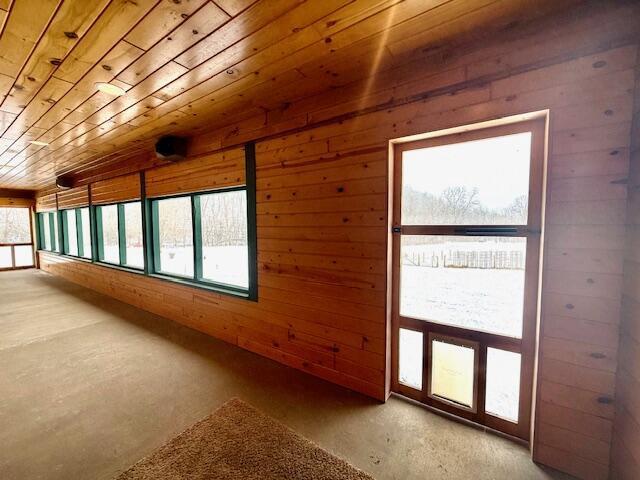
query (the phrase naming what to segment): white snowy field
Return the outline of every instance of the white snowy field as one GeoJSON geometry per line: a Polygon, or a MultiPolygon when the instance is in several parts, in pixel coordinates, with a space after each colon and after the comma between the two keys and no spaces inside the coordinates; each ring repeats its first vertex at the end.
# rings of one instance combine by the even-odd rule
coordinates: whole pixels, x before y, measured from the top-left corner
{"type": "MultiPolygon", "coordinates": [[[[208,247],[204,246],[203,251],[203,276],[205,280],[246,288],[248,287],[248,251],[246,246],[226,246],[208,247]]],[[[194,254],[192,245],[181,247],[161,247],[160,264],[160,270],[165,273],[189,277],[193,277],[194,254]]],[[[127,247],[127,266],[140,268],[144,266],[144,253],[142,247],[127,247]]],[[[118,247],[111,245],[104,248],[105,261],[117,264],[119,260],[119,254],[118,247]]]]}
{"type": "Polygon", "coordinates": [[[403,316],[495,333],[513,337],[520,337],[522,329],[524,278],[524,270],[505,270],[462,268],[436,268],[402,265],[401,270],[400,303],[400,311],[403,316]]]}
{"type": "MultiPolygon", "coordinates": [[[[225,246],[209,247],[203,246],[203,278],[214,282],[247,288],[249,283],[248,278],[248,251],[246,246],[225,246]]],[[[162,272],[192,277],[194,275],[193,268],[193,247],[180,247],[176,248],[162,247],[160,258],[162,272]]]]}

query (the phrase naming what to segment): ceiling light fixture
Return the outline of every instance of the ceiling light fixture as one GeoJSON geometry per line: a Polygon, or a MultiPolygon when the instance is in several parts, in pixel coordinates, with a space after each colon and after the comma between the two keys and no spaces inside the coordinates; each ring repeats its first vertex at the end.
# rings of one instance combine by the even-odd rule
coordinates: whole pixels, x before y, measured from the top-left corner
{"type": "Polygon", "coordinates": [[[33,140],[29,142],[30,144],[38,146],[48,146],[49,144],[50,143],[46,142],[35,140],[33,140]]]}
{"type": "Polygon", "coordinates": [[[102,92],[110,95],[117,96],[121,96],[126,93],[124,89],[115,85],[108,83],[101,83],[96,84],[97,89],[102,92]]]}

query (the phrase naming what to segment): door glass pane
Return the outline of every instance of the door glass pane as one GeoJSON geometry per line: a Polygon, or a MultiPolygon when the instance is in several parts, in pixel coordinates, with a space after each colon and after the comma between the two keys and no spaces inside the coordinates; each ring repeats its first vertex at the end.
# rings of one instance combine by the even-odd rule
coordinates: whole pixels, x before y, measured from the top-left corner
{"type": "Polygon", "coordinates": [[[102,233],[102,248],[103,248],[101,261],[116,264],[120,264],[118,224],[118,210],[117,205],[101,206],[100,208],[102,233]]]}
{"type": "Polygon", "coordinates": [[[142,214],[140,201],[124,204],[125,222],[126,248],[126,265],[130,267],[139,268],[144,268],[143,236],[142,235],[142,214]]]}
{"type": "Polygon", "coordinates": [[[76,214],[75,210],[67,210],[63,213],[66,215],[68,251],[66,253],[76,256],[78,255],[78,244],[77,231],[76,214]]]}
{"type": "Polygon", "coordinates": [[[0,268],[10,268],[13,266],[12,263],[11,247],[7,246],[3,247],[0,247],[0,268]]]}
{"type": "Polygon", "coordinates": [[[30,212],[28,208],[0,207],[0,243],[27,243],[31,242],[30,223],[30,212]]]}
{"type": "Polygon", "coordinates": [[[91,236],[90,219],[89,208],[83,208],[79,211],[81,212],[82,232],[83,257],[91,259],[92,255],[91,236]]]}
{"type": "Polygon", "coordinates": [[[399,382],[403,384],[418,390],[422,390],[423,367],[423,333],[416,331],[400,328],[399,343],[399,382]]]}
{"type": "Polygon", "coordinates": [[[477,225],[526,224],[529,186],[529,170],[531,146],[531,132],[407,151],[402,155],[402,225],[456,225],[460,224],[477,225]]]}
{"type": "Polygon", "coordinates": [[[487,362],[486,395],[485,408],[486,412],[491,414],[516,423],[518,422],[520,381],[521,355],[517,353],[488,347],[487,352],[487,362]]]}
{"type": "Polygon", "coordinates": [[[452,236],[426,236],[403,236],[401,243],[400,313],[404,316],[439,323],[520,338],[522,333],[526,247],[526,239],[510,237],[452,236]]]}
{"type": "Polygon", "coordinates": [[[233,191],[200,196],[203,257],[203,277],[212,281],[241,287],[248,288],[248,256],[246,191],[233,191]]]}
{"type": "Polygon", "coordinates": [[[15,266],[20,267],[33,266],[33,251],[31,245],[22,245],[20,246],[15,246],[15,266]]]}
{"type": "Polygon", "coordinates": [[[191,197],[181,197],[179,198],[166,199],[157,201],[158,213],[158,238],[160,253],[160,265],[155,267],[161,272],[190,277],[194,276],[194,266],[192,220],[191,197]]]}
{"type": "Polygon", "coordinates": [[[431,377],[430,394],[470,408],[474,408],[475,349],[470,347],[449,343],[443,340],[433,339],[431,343],[431,377]]]}
{"type": "Polygon", "coordinates": [[[9,268],[13,267],[13,263],[11,259],[11,247],[0,247],[0,268],[9,268]]]}
{"type": "MultiPolygon", "coordinates": [[[[51,214],[51,221],[54,228],[54,236],[51,240],[51,244],[53,247],[53,251],[60,253],[60,245],[58,229],[58,214],[59,213],[55,212],[51,214]]],[[[49,230],[47,230],[47,236],[50,236],[49,230]]],[[[49,213],[45,215],[49,218],[49,213]]]]}
{"type": "Polygon", "coordinates": [[[51,245],[50,222],[50,217],[49,213],[41,214],[42,226],[42,233],[44,245],[43,246],[45,250],[51,250],[51,245]]]}

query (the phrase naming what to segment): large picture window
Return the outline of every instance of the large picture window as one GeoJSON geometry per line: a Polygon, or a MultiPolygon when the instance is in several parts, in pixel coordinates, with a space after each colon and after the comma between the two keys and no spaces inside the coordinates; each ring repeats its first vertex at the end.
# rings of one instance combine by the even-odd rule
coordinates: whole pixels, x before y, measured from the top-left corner
{"type": "Polygon", "coordinates": [[[42,213],[38,213],[37,217],[38,235],[39,249],[54,252],[60,252],[58,237],[58,217],[57,212],[46,212],[42,213]]]}
{"type": "Polygon", "coordinates": [[[249,288],[249,260],[247,206],[247,190],[242,188],[194,194],[151,200],[153,244],[153,273],[175,277],[239,292],[247,292],[249,288]]]}
{"type": "Polygon", "coordinates": [[[142,210],[141,201],[97,206],[95,211],[96,215],[97,245],[98,260],[105,263],[137,269],[144,269],[144,260],[142,230],[142,210]]]}
{"type": "Polygon", "coordinates": [[[89,259],[92,259],[92,248],[90,238],[91,228],[89,210],[87,206],[82,208],[70,209],[61,211],[63,240],[63,253],[67,255],[89,259]]]}

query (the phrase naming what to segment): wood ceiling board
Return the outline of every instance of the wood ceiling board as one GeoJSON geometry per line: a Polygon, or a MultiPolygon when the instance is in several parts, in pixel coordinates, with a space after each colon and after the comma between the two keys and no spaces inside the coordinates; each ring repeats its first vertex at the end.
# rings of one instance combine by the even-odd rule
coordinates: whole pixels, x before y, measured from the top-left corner
{"type": "Polygon", "coordinates": [[[55,104],[36,124],[36,126],[47,128],[51,128],[59,122],[63,120],[68,114],[76,109],[86,100],[96,93],[96,83],[101,82],[109,82],[113,80],[117,74],[138,58],[144,51],[124,41],[120,41],[104,58],[85,75],[63,99],[55,104]]]}
{"type": "MultiPolygon", "coordinates": [[[[317,10],[313,18],[316,16],[321,16],[334,9],[343,2],[337,2],[333,5],[329,1],[324,6],[324,7],[317,10]]],[[[210,82],[201,86],[202,94],[196,91],[195,95],[204,95],[213,88],[212,83],[214,82],[210,82]]],[[[292,49],[290,45],[279,45],[279,54],[282,56],[286,56],[292,49]]],[[[266,64],[271,63],[274,59],[267,55],[263,61],[266,64]]],[[[222,78],[223,84],[229,81],[228,75],[224,75],[222,78]]],[[[309,29],[305,29],[306,35],[313,31],[309,29]]],[[[313,40],[317,40],[317,34],[314,34],[313,40]]],[[[195,93],[191,91],[191,96],[195,93]]],[[[162,76],[158,77],[162,79],[162,76]]]]}
{"type": "Polygon", "coordinates": [[[213,0],[217,5],[230,15],[234,16],[240,13],[249,7],[258,0],[213,0]]]}
{"type": "Polygon", "coordinates": [[[247,36],[277,19],[282,15],[304,2],[304,0],[260,0],[247,10],[236,17],[217,32],[191,48],[176,58],[177,62],[188,68],[193,68],[247,36]]]}
{"type": "Polygon", "coordinates": [[[64,59],[79,40],[85,34],[107,4],[109,0],[97,0],[84,2],[63,2],[55,14],[50,24],[38,42],[25,65],[17,77],[15,85],[9,96],[1,104],[0,109],[14,113],[20,113],[45,83],[57,67],[50,62],[64,59]]]}
{"type": "Polygon", "coordinates": [[[10,127],[3,134],[4,138],[16,139],[30,127],[35,124],[40,117],[56,102],[60,100],[73,86],[71,83],[52,77],[38,93],[34,99],[28,105],[17,117],[10,127]]]}
{"type": "Polygon", "coordinates": [[[201,7],[208,0],[182,0],[180,3],[173,0],[163,0],[124,38],[127,42],[136,46],[144,50],[148,50],[170,32],[201,7]]]}
{"type": "Polygon", "coordinates": [[[121,73],[117,78],[134,86],[162,66],[205,37],[229,20],[229,16],[213,3],[207,2],[199,10],[171,32],[132,65],[121,73]]]}
{"type": "Polygon", "coordinates": [[[137,0],[133,2],[129,0],[112,0],[109,6],[105,9],[89,31],[76,46],[71,53],[58,68],[54,75],[58,78],[74,83],[78,82],[94,65],[112,49],[114,45],[122,39],[156,4],[158,0],[137,0]]]}
{"type": "Polygon", "coordinates": [[[224,31],[227,26],[231,30],[231,22],[212,35],[218,42],[218,50],[207,60],[192,69],[182,77],[163,88],[159,93],[162,99],[167,100],[208,79],[212,76],[228,70],[249,70],[253,67],[239,65],[239,63],[260,53],[265,49],[281,41],[287,40],[290,36],[299,34],[304,31],[318,39],[320,35],[311,33],[306,28],[310,22],[324,17],[349,1],[347,0],[336,0],[332,1],[316,2],[310,5],[304,4],[290,10],[277,19],[254,32],[227,48],[223,48],[232,38],[224,38],[229,35],[224,31]]]}
{"type": "MultiPolygon", "coordinates": [[[[333,0],[327,1],[273,0],[250,1],[236,0],[203,1],[139,0],[136,5],[127,0],[112,0],[76,43],[48,82],[67,80],[71,85],[62,96],[45,97],[46,83],[10,126],[9,139],[15,141],[44,129],[41,136],[51,142],[46,149],[8,147],[14,167],[0,177],[0,183],[46,182],[54,173],[87,168],[87,162],[96,162],[141,144],[151,144],[154,137],[169,132],[196,132],[218,124],[222,130],[234,117],[243,122],[262,121],[268,117],[277,119],[290,104],[336,87],[362,82],[363,87],[375,81],[374,73],[390,68],[398,59],[389,53],[387,39],[396,43],[438,28],[436,17],[444,25],[454,25],[463,2],[468,10],[494,8],[493,13],[506,12],[505,20],[516,10],[498,8],[504,1],[474,0],[452,0],[442,5],[442,0],[333,0]],[[114,98],[95,91],[99,80],[119,84],[128,92],[124,97],[114,98]]],[[[303,114],[283,119],[283,124],[304,125],[303,114]]],[[[11,85],[14,79],[0,68],[0,85],[11,85]]],[[[233,142],[238,134],[230,128],[220,142],[233,142]]],[[[43,39],[56,36],[44,28],[36,37],[43,39]]],[[[514,0],[522,9],[532,5],[532,0],[514,0]]],[[[19,107],[18,101],[3,100],[14,109],[19,107]]],[[[354,94],[369,102],[375,101],[352,89],[354,94]]],[[[382,99],[395,90],[376,92],[382,99]]],[[[81,0],[65,0],[66,9],[81,0]]],[[[447,31],[443,26],[436,38],[447,31]]],[[[252,128],[248,122],[244,135],[252,128]]]]}
{"type": "Polygon", "coordinates": [[[41,35],[45,31],[61,0],[40,0],[36,9],[31,0],[16,0],[12,8],[3,30],[0,39],[0,72],[15,79],[25,63],[41,35]]]}

